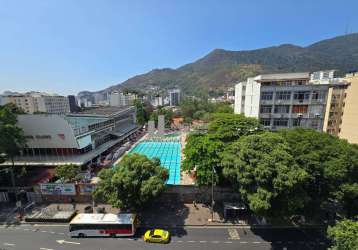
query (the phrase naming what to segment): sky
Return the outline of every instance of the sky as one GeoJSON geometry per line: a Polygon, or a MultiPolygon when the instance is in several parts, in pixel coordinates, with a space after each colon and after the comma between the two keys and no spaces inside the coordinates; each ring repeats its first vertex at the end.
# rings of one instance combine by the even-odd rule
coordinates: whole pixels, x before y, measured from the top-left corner
{"type": "Polygon", "coordinates": [[[289,43],[305,46],[320,40],[342,35],[348,32],[358,32],[358,0],[175,0],[22,0],[0,0],[0,93],[6,90],[23,92],[31,90],[62,94],[75,94],[83,90],[96,91],[121,82],[135,75],[144,73],[156,68],[175,68],[197,60],[216,48],[231,50],[247,50],[289,43]]]}

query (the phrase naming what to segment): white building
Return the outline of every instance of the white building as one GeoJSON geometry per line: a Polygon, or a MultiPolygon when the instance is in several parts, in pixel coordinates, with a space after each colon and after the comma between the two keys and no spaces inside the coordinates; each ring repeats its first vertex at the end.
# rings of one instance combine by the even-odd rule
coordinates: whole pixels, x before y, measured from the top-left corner
{"type": "Polygon", "coordinates": [[[251,117],[259,119],[262,125],[266,128],[274,130],[282,128],[302,127],[309,128],[336,134],[339,129],[332,129],[332,124],[339,123],[341,114],[341,107],[337,112],[333,112],[333,107],[339,107],[344,106],[344,92],[348,85],[346,82],[339,78],[334,78],[334,70],[314,72],[311,75],[309,72],[299,73],[287,73],[259,75],[253,78],[248,78],[246,82],[241,82],[235,85],[235,99],[234,112],[237,114],[243,114],[247,117],[251,117]]]}
{"type": "Polygon", "coordinates": [[[54,94],[43,93],[37,92],[29,92],[22,94],[15,94],[3,95],[3,104],[9,103],[13,103],[18,107],[22,109],[27,113],[32,114],[37,112],[53,114],[65,114],[70,112],[69,101],[67,97],[54,94]]]}
{"type": "Polygon", "coordinates": [[[134,100],[138,99],[136,98],[138,97],[134,94],[129,93],[127,94],[122,93],[122,92],[115,91],[110,94],[109,103],[110,106],[114,106],[118,107],[125,106],[133,105],[134,100]]]}
{"type": "Polygon", "coordinates": [[[156,96],[152,99],[151,104],[153,107],[163,106],[164,104],[163,97],[161,96],[156,96]]]}

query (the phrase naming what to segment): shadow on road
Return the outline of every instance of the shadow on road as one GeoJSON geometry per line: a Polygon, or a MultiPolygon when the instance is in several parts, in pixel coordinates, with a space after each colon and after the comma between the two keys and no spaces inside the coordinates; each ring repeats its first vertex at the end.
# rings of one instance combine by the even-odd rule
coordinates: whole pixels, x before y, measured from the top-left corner
{"type": "Polygon", "coordinates": [[[328,241],[325,235],[325,230],[322,228],[273,228],[254,228],[249,230],[257,236],[258,236],[267,242],[271,242],[271,250],[299,250],[303,249],[312,250],[323,250],[327,249],[328,241]]]}
{"type": "Polygon", "coordinates": [[[189,210],[184,203],[176,202],[172,202],[168,201],[167,203],[158,203],[147,206],[140,215],[141,227],[139,231],[143,234],[146,230],[156,228],[164,229],[169,230],[172,236],[181,237],[187,234],[186,230],[181,228],[176,228],[185,224],[185,220],[187,219],[189,214],[189,210]]]}

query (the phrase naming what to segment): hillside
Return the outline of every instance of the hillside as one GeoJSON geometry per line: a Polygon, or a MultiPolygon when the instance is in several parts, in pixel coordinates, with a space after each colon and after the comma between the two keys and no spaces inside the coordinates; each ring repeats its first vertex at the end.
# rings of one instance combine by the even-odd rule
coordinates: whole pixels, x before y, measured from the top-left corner
{"type": "Polygon", "coordinates": [[[293,72],[304,71],[313,71],[327,69],[337,69],[339,74],[358,69],[358,33],[347,35],[321,41],[305,47],[298,46],[289,44],[247,51],[231,51],[220,49],[215,49],[207,55],[200,59],[194,62],[175,69],[156,69],[144,74],[135,76],[121,83],[106,89],[100,92],[121,88],[138,89],[143,89],[149,86],[159,86],[165,88],[169,88],[175,86],[181,87],[185,93],[196,93],[200,91],[223,87],[232,86],[235,82],[243,80],[248,77],[263,73],[293,72]]]}

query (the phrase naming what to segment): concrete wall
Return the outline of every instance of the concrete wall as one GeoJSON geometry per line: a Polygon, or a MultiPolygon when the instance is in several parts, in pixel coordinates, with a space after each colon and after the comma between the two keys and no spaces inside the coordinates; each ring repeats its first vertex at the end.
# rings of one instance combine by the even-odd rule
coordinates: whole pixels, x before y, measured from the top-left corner
{"type": "Polygon", "coordinates": [[[351,84],[346,91],[347,95],[345,100],[345,104],[344,111],[342,119],[341,131],[339,137],[346,139],[351,143],[358,143],[358,74],[356,73],[349,76],[345,78],[351,84]]]}
{"type": "Polygon", "coordinates": [[[246,86],[246,91],[244,112],[245,116],[250,117],[258,118],[259,117],[260,97],[260,90],[261,84],[256,82],[253,78],[248,78],[246,86]]]}
{"type": "Polygon", "coordinates": [[[245,95],[245,89],[243,88],[246,88],[246,82],[241,82],[235,85],[235,95],[234,112],[236,114],[240,114],[244,113],[244,108],[245,101],[243,98],[245,95]]]}

